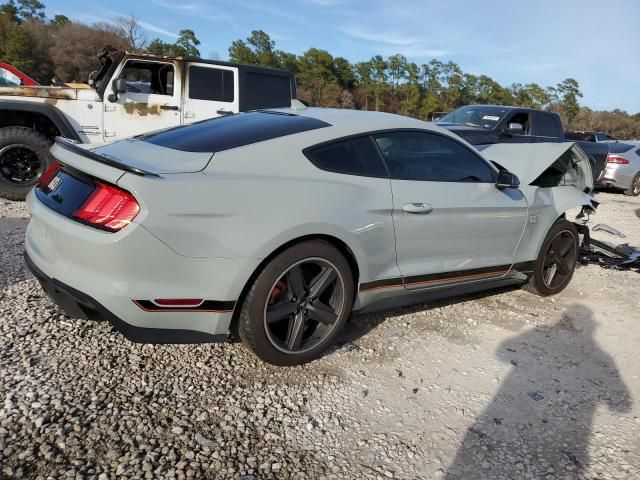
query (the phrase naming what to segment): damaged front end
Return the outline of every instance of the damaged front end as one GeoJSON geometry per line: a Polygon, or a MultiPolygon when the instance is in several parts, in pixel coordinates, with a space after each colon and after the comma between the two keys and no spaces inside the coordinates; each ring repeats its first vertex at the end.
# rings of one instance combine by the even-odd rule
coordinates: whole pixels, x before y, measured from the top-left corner
{"type": "MultiPolygon", "coordinates": [[[[607,268],[628,269],[637,269],[640,273],[640,250],[627,244],[616,245],[612,243],[593,238],[588,225],[590,215],[595,212],[599,204],[592,196],[594,185],[591,163],[588,157],[576,143],[561,143],[515,144],[500,144],[492,145],[483,150],[483,154],[501,168],[505,168],[519,176],[521,183],[521,190],[529,203],[529,218],[531,222],[543,219],[549,224],[561,216],[569,216],[569,212],[579,210],[573,222],[582,238],[581,247],[581,263],[595,263],[607,268]]],[[[599,224],[593,227],[592,231],[603,231],[615,236],[624,237],[622,233],[614,228],[604,224],[599,224]]]]}

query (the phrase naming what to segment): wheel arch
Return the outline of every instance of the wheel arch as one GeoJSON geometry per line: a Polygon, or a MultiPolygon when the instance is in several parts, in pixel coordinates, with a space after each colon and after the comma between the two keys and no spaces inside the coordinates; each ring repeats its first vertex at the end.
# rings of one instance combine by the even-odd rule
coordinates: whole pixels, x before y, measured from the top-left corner
{"type": "Polygon", "coordinates": [[[333,235],[327,234],[314,233],[300,236],[292,239],[282,244],[262,259],[258,265],[247,279],[235,304],[229,329],[233,337],[237,339],[238,337],[237,331],[238,319],[244,300],[252,284],[260,273],[270,261],[282,252],[293,246],[307,241],[316,240],[322,240],[331,244],[335,247],[342,253],[349,264],[352,271],[354,284],[354,291],[357,292],[360,275],[360,266],[353,250],[344,240],[333,235]]]}
{"type": "Polygon", "coordinates": [[[0,128],[9,127],[24,127],[33,128],[53,138],[58,135],[77,141],[81,141],[79,136],[69,121],[59,109],[49,104],[9,100],[8,101],[2,100],[0,103],[0,128]]]}

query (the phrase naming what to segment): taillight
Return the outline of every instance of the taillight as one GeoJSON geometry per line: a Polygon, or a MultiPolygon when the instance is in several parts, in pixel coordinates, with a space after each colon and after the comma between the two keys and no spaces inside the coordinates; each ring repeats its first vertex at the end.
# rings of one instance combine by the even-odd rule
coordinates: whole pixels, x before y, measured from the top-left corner
{"type": "Polygon", "coordinates": [[[611,155],[609,154],[607,158],[607,163],[616,164],[629,164],[629,160],[623,157],[615,155],[611,155]]]}
{"type": "Polygon", "coordinates": [[[133,196],[127,191],[111,185],[97,181],[95,190],[91,194],[78,210],[73,213],[73,217],[83,222],[96,227],[113,232],[119,231],[130,223],[140,211],[139,205],[133,196]]]}
{"type": "Polygon", "coordinates": [[[60,169],[60,165],[57,161],[52,164],[40,178],[38,182],[38,187],[43,187],[47,186],[50,181],[57,173],[60,169]]]}

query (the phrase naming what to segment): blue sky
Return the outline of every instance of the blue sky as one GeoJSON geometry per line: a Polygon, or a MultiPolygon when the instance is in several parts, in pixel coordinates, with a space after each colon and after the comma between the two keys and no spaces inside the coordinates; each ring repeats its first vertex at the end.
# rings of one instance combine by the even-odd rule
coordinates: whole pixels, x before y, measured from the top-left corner
{"type": "Polygon", "coordinates": [[[227,59],[227,49],[233,40],[247,37],[253,29],[263,29],[275,40],[278,48],[298,54],[311,47],[321,48],[355,62],[367,59],[376,54],[388,55],[400,52],[420,65],[433,58],[456,61],[466,72],[488,75],[503,84],[536,82],[544,86],[553,85],[568,77],[577,78],[585,95],[581,103],[595,109],[621,108],[631,113],[640,112],[640,0],[520,0],[255,0],[155,0],[137,1],[115,0],[44,0],[49,17],[59,13],[86,23],[108,20],[118,15],[135,15],[150,36],[172,42],[181,28],[192,28],[202,43],[200,50],[203,56],[227,59]]]}

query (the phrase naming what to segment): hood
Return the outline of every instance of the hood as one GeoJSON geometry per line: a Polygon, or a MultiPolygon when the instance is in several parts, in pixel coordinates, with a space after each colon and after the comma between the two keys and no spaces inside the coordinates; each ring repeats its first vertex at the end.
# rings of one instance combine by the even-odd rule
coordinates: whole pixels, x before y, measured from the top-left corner
{"type": "Polygon", "coordinates": [[[163,147],[138,139],[127,139],[96,148],[93,152],[122,164],[156,174],[189,173],[199,172],[205,168],[212,157],[212,152],[190,152],[180,151],[163,147]]]}
{"type": "Polygon", "coordinates": [[[101,100],[98,94],[93,88],[76,88],[66,87],[44,86],[21,86],[19,87],[0,87],[0,96],[31,97],[59,100],[76,100],[97,101],[101,100]]]}
{"type": "Polygon", "coordinates": [[[483,156],[505,168],[519,177],[521,184],[532,185],[542,187],[549,187],[571,185],[584,192],[591,192],[594,187],[590,162],[586,155],[574,142],[566,142],[562,143],[506,144],[492,144],[483,149],[483,156]]]}

